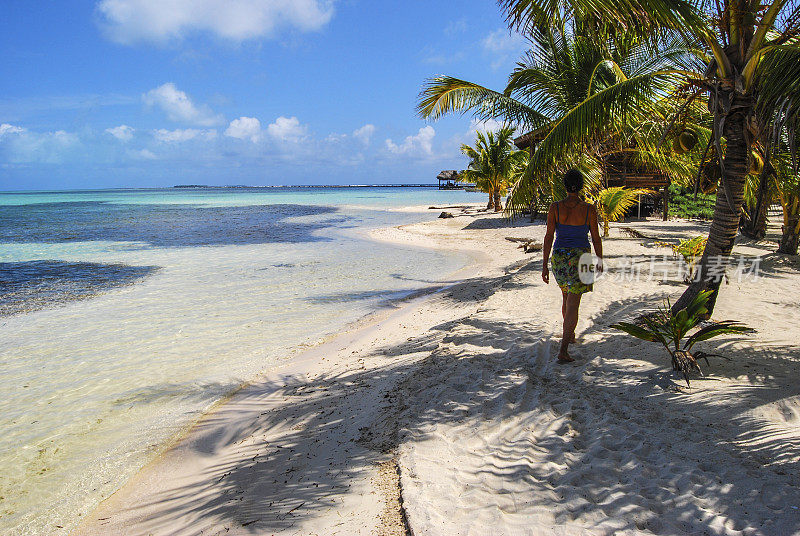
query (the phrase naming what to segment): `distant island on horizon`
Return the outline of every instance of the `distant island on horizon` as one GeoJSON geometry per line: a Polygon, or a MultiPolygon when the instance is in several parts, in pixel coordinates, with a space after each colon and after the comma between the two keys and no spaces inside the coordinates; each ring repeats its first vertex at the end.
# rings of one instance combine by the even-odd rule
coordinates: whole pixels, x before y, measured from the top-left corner
{"type": "Polygon", "coordinates": [[[360,184],[338,185],[263,185],[259,186],[251,185],[225,185],[221,186],[213,185],[189,184],[172,185],[172,188],[183,189],[199,188],[218,189],[239,189],[284,188],[378,188],[396,188],[400,187],[409,188],[416,188],[425,187],[438,188],[438,184],[360,184]]]}

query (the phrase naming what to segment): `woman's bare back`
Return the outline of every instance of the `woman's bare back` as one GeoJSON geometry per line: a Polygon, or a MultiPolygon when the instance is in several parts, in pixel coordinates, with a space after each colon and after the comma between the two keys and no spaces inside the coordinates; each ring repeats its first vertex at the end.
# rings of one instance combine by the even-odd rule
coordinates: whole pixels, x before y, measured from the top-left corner
{"type": "Polygon", "coordinates": [[[570,198],[556,203],[556,218],[557,223],[568,225],[583,225],[588,223],[590,219],[590,215],[591,205],[586,202],[578,200],[574,201],[570,198]]]}

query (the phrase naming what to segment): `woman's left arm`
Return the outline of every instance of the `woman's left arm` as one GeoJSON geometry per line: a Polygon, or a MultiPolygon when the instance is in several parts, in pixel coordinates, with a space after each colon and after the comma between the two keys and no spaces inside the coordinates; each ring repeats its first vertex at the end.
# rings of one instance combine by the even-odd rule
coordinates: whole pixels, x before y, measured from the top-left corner
{"type": "Polygon", "coordinates": [[[602,261],[603,257],[602,240],[599,232],[598,215],[596,207],[590,203],[589,212],[590,218],[589,225],[595,254],[599,259],[597,269],[602,272],[603,268],[603,263],[602,261]]]}
{"type": "Polygon", "coordinates": [[[548,211],[546,231],[543,244],[543,254],[542,277],[543,281],[547,284],[549,284],[549,267],[548,262],[554,240],[554,236],[556,221],[555,203],[552,203],[548,211]]]}

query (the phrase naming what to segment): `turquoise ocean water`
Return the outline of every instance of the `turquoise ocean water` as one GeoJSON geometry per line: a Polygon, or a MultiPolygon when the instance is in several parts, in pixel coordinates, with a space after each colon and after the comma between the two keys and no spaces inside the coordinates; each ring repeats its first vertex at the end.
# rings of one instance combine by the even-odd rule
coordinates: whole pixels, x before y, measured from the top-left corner
{"type": "Polygon", "coordinates": [[[369,229],[423,221],[438,215],[426,206],[485,201],[483,194],[425,188],[212,188],[0,193],[0,392],[0,530],[2,534],[63,534],[70,529],[208,407],[249,378],[289,360],[294,353],[370,313],[390,300],[441,282],[469,261],[465,256],[370,242],[364,235],[369,229]]]}

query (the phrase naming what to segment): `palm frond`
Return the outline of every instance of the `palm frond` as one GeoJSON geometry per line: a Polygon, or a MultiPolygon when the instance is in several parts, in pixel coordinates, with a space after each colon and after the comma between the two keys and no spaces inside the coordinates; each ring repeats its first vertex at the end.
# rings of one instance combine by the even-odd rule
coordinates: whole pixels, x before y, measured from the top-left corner
{"type": "Polygon", "coordinates": [[[460,180],[473,183],[483,192],[503,194],[510,184],[514,180],[519,168],[526,162],[527,154],[523,151],[515,151],[512,143],[515,130],[506,126],[495,132],[476,132],[475,147],[464,144],[461,147],[461,152],[470,158],[470,163],[462,175],[460,180]]]}
{"type": "Polygon", "coordinates": [[[538,146],[531,159],[530,165],[535,169],[547,168],[570,152],[581,151],[598,139],[604,132],[619,130],[636,124],[649,114],[655,112],[653,105],[654,95],[668,92],[678,79],[679,73],[669,70],[656,72],[627,79],[593,94],[563,116],[554,126],[538,146]]]}
{"type": "Polygon", "coordinates": [[[599,191],[593,199],[598,210],[598,213],[604,221],[609,222],[617,221],[624,216],[625,212],[636,204],[640,195],[647,195],[655,193],[651,190],[647,189],[632,189],[621,187],[609,187],[599,191]]]}
{"type": "Polygon", "coordinates": [[[552,73],[538,66],[525,63],[518,63],[516,68],[511,74],[504,93],[524,102],[532,109],[548,117],[556,117],[569,107],[569,97],[562,86],[560,78],[555,78],[552,73]]]}
{"type": "Polygon", "coordinates": [[[696,72],[699,79],[709,60],[700,42],[690,41],[675,32],[663,32],[655,35],[653,39],[639,39],[630,49],[619,55],[620,67],[630,76],[635,76],[669,68],[676,68],[696,72]]]}
{"type": "Polygon", "coordinates": [[[772,48],[761,57],[753,59],[758,61],[753,78],[753,90],[757,96],[756,108],[761,116],[771,121],[774,126],[773,147],[780,145],[780,138],[785,132],[786,150],[792,158],[795,174],[798,168],[798,152],[795,142],[796,136],[800,129],[800,43],[796,43],[772,48]]]}
{"type": "Polygon", "coordinates": [[[663,338],[659,339],[658,335],[655,333],[632,323],[624,322],[618,322],[620,323],[613,324],[609,327],[623,331],[634,337],[650,342],[662,342],[663,338]]]}
{"type": "Polygon", "coordinates": [[[787,98],[794,104],[795,113],[799,112],[800,96],[800,43],[773,48],[764,54],[755,70],[755,91],[758,96],[757,105],[760,110],[768,113],[777,110],[787,98]]]}
{"type": "Polygon", "coordinates": [[[520,213],[532,204],[541,207],[547,207],[550,203],[564,198],[566,193],[562,180],[565,172],[571,168],[579,169],[584,175],[586,190],[592,190],[599,189],[603,176],[603,170],[602,163],[592,156],[584,153],[577,152],[568,154],[562,159],[547,168],[540,167],[536,168],[528,164],[511,189],[507,203],[506,210],[512,215],[520,213]]]}
{"type": "Polygon", "coordinates": [[[449,113],[465,113],[470,112],[477,118],[483,120],[502,118],[509,124],[524,125],[528,128],[536,128],[550,122],[549,118],[526,105],[504,94],[473,83],[447,76],[438,76],[426,81],[419,95],[417,111],[421,117],[436,120],[449,113]]]}
{"type": "Polygon", "coordinates": [[[633,155],[633,162],[644,169],[657,170],[667,177],[671,183],[689,187],[697,181],[698,167],[706,155],[704,148],[708,146],[712,131],[706,126],[710,118],[706,104],[700,99],[696,99],[687,107],[682,106],[687,97],[683,95],[670,95],[657,103],[658,112],[647,117],[633,129],[627,130],[624,134],[628,135],[628,145],[637,148],[633,155]],[[672,143],[662,143],[667,133],[672,141],[684,129],[689,129],[697,135],[697,142],[691,150],[681,154],[672,150],[672,143]],[[675,117],[676,110],[682,110],[681,117],[675,117]],[[673,128],[665,133],[671,123],[673,128]]]}
{"type": "Polygon", "coordinates": [[[600,89],[604,89],[610,87],[619,82],[627,80],[627,76],[625,74],[616,62],[610,59],[606,59],[598,63],[593,70],[590,80],[587,95],[591,95],[600,89]]]}
{"type": "Polygon", "coordinates": [[[673,336],[671,327],[668,321],[656,321],[646,315],[640,318],[641,320],[656,339],[659,342],[669,351],[671,351],[669,343],[673,336]]]}
{"type": "Polygon", "coordinates": [[[713,292],[707,290],[699,293],[697,297],[686,307],[687,316],[694,319],[693,328],[700,320],[700,318],[708,312],[707,307],[708,302],[713,294],[713,292]]]}
{"type": "Polygon", "coordinates": [[[705,17],[695,6],[693,2],[685,0],[499,0],[499,4],[505,13],[510,26],[528,34],[534,27],[563,26],[566,20],[575,19],[586,21],[595,21],[603,30],[613,22],[616,29],[636,30],[644,34],[660,29],[671,29],[687,35],[705,32],[707,28],[705,17]]]}
{"type": "Polygon", "coordinates": [[[736,321],[729,320],[725,321],[715,322],[713,324],[703,327],[688,338],[684,345],[684,350],[690,350],[697,343],[725,334],[744,334],[753,333],[754,330],[736,321]]]}

